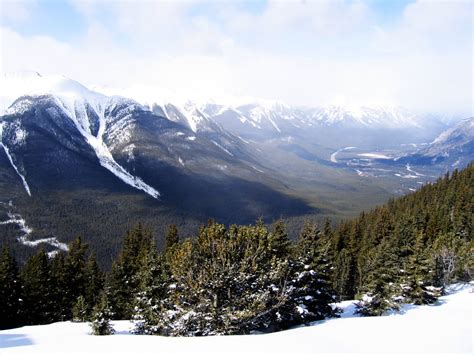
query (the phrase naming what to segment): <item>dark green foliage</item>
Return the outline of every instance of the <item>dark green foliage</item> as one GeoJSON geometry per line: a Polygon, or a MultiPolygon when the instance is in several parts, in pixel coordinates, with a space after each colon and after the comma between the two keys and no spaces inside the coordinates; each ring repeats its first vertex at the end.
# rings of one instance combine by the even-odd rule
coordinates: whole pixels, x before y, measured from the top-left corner
{"type": "Polygon", "coordinates": [[[297,302],[304,310],[302,316],[305,322],[324,319],[329,316],[335,316],[336,313],[331,304],[337,300],[336,293],[332,287],[331,281],[332,271],[332,263],[330,259],[331,235],[326,224],[325,234],[320,232],[315,223],[308,223],[304,227],[301,233],[299,242],[297,246],[297,254],[295,258],[295,264],[299,270],[295,278],[296,289],[298,293],[297,302]]]}
{"type": "Polygon", "coordinates": [[[21,278],[23,286],[24,313],[24,317],[26,324],[43,324],[51,322],[55,320],[57,311],[55,301],[54,292],[52,288],[51,266],[48,256],[43,249],[38,253],[30,258],[21,272],[21,278]]]}
{"type": "Polygon", "coordinates": [[[379,207],[368,213],[364,213],[356,220],[342,223],[335,229],[333,238],[335,269],[332,283],[342,298],[350,299],[356,294],[365,296],[360,305],[360,312],[367,315],[380,314],[389,309],[396,309],[400,301],[421,304],[434,302],[439,295],[439,288],[456,281],[466,281],[472,278],[473,263],[472,259],[473,237],[474,165],[470,164],[463,172],[456,171],[439,180],[434,184],[428,184],[416,192],[395,200],[390,200],[385,206],[379,207]]]}
{"type": "Polygon", "coordinates": [[[68,280],[66,276],[65,269],[65,257],[66,257],[64,253],[58,253],[50,260],[51,266],[51,280],[50,289],[52,294],[53,302],[56,306],[54,309],[54,320],[66,320],[71,319],[67,316],[71,314],[71,309],[72,305],[66,295],[68,291],[68,280]]]}
{"type": "Polygon", "coordinates": [[[0,256],[0,300],[1,304],[0,309],[0,329],[6,329],[15,327],[21,325],[22,319],[21,320],[22,315],[21,311],[22,307],[21,296],[21,283],[19,277],[18,268],[16,262],[11,255],[9,248],[4,247],[0,256]]]}
{"type": "Polygon", "coordinates": [[[405,282],[402,286],[404,299],[407,302],[412,303],[417,305],[434,303],[440,295],[440,289],[434,286],[435,281],[435,264],[431,256],[432,252],[427,246],[423,232],[418,234],[415,244],[412,249],[412,254],[409,256],[407,266],[405,272],[406,273],[405,282]]]}
{"type": "Polygon", "coordinates": [[[268,240],[269,238],[269,243],[268,247],[273,255],[278,258],[281,258],[287,255],[289,250],[290,244],[286,230],[284,222],[280,220],[273,225],[273,231],[269,235],[268,240]]]}
{"type": "Polygon", "coordinates": [[[171,248],[179,242],[178,230],[176,225],[175,224],[171,224],[173,225],[170,225],[166,236],[165,245],[165,249],[169,249],[171,248]]]}
{"type": "Polygon", "coordinates": [[[65,319],[72,319],[72,309],[78,298],[85,294],[86,280],[85,269],[86,271],[86,257],[87,245],[83,243],[81,237],[77,237],[76,240],[69,244],[69,250],[64,261],[64,269],[65,287],[63,295],[64,297],[64,301],[68,306],[69,312],[64,313],[65,319]]]}
{"type": "Polygon", "coordinates": [[[109,303],[107,295],[105,292],[102,292],[99,298],[99,302],[95,305],[93,310],[91,326],[93,335],[111,335],[115,332],[113,328],[110,323],[112,316],[112,312],[109,303]]]}
{"type": "Polygon", "coordinates": [[[269,230],[261,220],[250,226],[227,226],[213,222],[201,227],[197,236],[180,241],[177,228],[171,225],[163,252],[159,253],[151,233],[140,225],[129,231],[124,239],[122,251],[105,278],[92,254],[87,260],[87,247],[79,238],[70,245],[68,252],[48,256],[44,250],[31,257],[19,273],[7,249],[0,256],[0,295],[5,302],[1,320],[2,327],[59,321],[92,319],[94,334],[111,334],[110,319],[134,319],[137,334],[183,335],[240,334],[256,331],[274,331],[338,315],[332,304],[336,299],[352,299],[356,296],[361,299],[357,309],[360,314],[371,316],[398,309],[401,303],[427,304],[435,302],[443,287],[452,282],[471,280],[473,270],[473,208],[474,168],[472,164],[463,171],[447,175],[435,184],[422,187],[418,192],[393,200],[353,220],[341,222],[334,230],[328,220],[321,231],[312,223],[306,223],[296,243],[289,240],[285,224],[280,220],[269,230]]]}
{"type": "Polygon", "coordinates": [[[147,254],[151,249],[155,247],[153,241],[150,231],[144,230],[140,223],[132,230],[128,232],[124,240],[123,249],[117,260],[113,263],[111,272],[106,282],[110,292],[108,296],[110,301],[112,311],[116,319],[131,319],[136,294],[138,290],[140,282],[138,274],[143,256],[147,254]]]}
{"type": "Polygon", "coordinates": [[[103,288],[104,280],[104,276],[98,265],[94,253],[89,258],[84,271],[84,279],[85,283],[84,290],[84,298],[87,308],[87,312],[88,318],[92,313],[92,309],[94,305],[98,303],[100,293],[103,288]]]}
{"type": "Polygon", "coordinates": [[[171,335],[191,335],[236,334],[247,333],[255,330],[266,331],[273,331],[331,316],[335,314],[329,303],[334,301],[334,295],[330,292],[327,261],[322,257],[320,248],[315,252],[316,244],[303,239],[304,248],[302,252],[293,255],[283,222],[278,222],[270,233],[261,221],[254,226],[232,226],[227,230],[224,225],[211,222],[201,229],[198,238],[193,241],[186,241],[178,245],[170,259],[171,280],[166,297],[162,302],[163,311],[161,315],[154,317],[161,320],[161,333],[171,335]]]}
{"type": "Polygon", "coordinates": [[[73,306],[72,311],[72,321],[75,322],[83,322],[87,320],[88,316],[88,311],[85,299],[82,295],[77,298],[77,299],[73,306]]]}
{"type": "Polygon", "coordinates": [[[135,300],[133,312],[133,319],[135,323],[135,327],[134,332],[138,334],[157,334],[161,332],[161,328],[159,314],[161,309],[160,302],[166,293],[166,276],[162,265],[163,261],[156,249],[152,247],[143,254],[141,261],[140,268],[137,275],[139,282],[138,289],[135,295],[135,300]]]}
{"type": "Polygon", "coordinates": [[[333,286],[340,298],[345,299],[352,299],[354,295],[355,291],[356,275],[356,263],[352,254],[345,248],[340,251],[335,261],[335,273],[333,279],[333,286]]]}
{"type": "Polygon", "coordinates": [[[397,284],[400,270],[399,264],[399,260],[389,240],[384,239],[380,245],[369,254],[369,271],[366,279],[366,283],[363,287],[366,293],[362,299],[357,305],[357,313],[366,316],[378,316],[389,310],[398,310],[400,302],[402,301],[401,294],[402,293],[401,286],[397,284]]]}

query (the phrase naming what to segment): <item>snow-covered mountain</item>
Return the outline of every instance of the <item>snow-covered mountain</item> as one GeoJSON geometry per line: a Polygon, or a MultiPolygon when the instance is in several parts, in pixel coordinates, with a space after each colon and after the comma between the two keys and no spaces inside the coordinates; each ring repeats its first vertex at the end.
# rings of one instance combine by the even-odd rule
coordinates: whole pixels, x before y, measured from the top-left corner
{"type": "Polygon", "coordinates": [[[334,125],[365,126],[371,128],[420,128],[422,124],[419,116],[403,108],[395,106],[357,106],[335,105],[330,105],[315,108],[310,110],[310,115],[313,120],[320,122],[326,125],[334,125]]]}
{"type": "MultiPolygon", "coordinates": [[[[20,215],[33,230],[29,241],[53,238],[65,243],[77,235],[78,230],[85,235],[118,236],[126,227],[130,213],[135,213],[153,226],[175,223],[177,219],[195,225],[212,217],[228,223],[249,223],[261,216],[268,219],[312,213],[320,194],[340,193],[342,183],[346,185],[348,193],[367,193],[353,188],[353,179],[358,178],[352,169],[343,172],[341,166],[327,162],[330,153],[347,146],[384,148],[390,141],[412,143],[410,133],[426,132],[425,122],[418,116],[398,108],[364,107],[327,107],[301,108],[274,101],[249,98],[188,98],[153,87],[134,87],[120,90],[96,87],[89,88],[74,80],[59,76],[44,76],[35,72],[3,74],[0,81],[0,202],[9,206],[11,200],[16,209],[8,212],[20,215]],[[113,215],[113,225],[84,222],[109,214],[113,215]]],[[[473,158],[472,150],[467,150],[463,132],[472,128],[472,124],[451,130],[433,142],[425,154],[456,144],[462,147],[456,150],[461,165],[473,158]]],[[[330,205],[334,199],[328,197],[325,209],[336,208],[330,205]]]]}
{"type": "Polygon", "coordinates": [[[450,128],[443,132],[425,148],[419,151],[416,155],[420,160],[429,160],[432,164],[437,163],[446,162],[450,163],[453,167],[460,167],[465,165],[474,159],[474,117],[471,117],[458,122],[455,126],[450,128]]]}
{"type": "Polygon", "coordinates": [[[96,86],[96,90],[108,95],[112,94],[132,98],[155,112],[173,121],[182,123],[194,131],[217,131],[219,126],[236,135],[248,138],[266,139],[297,134],[303,131],[313,131],[334,127],[338,129],[361,129],[365,131],[376,130],[399,130],[403,129],[422,130],[435,121],[424,122],[423,115],[416,114],[406,109],[392,105],[316,105],[312,107],[301,107],[289,105],[279,101],[245,97],[227,97],[213,98],[184,96],[176,92],[149,85],[135,85],[127,88],[119,89],[96,86]]]}
{"type": "Polygon", "coordinates": [[[166,115],[159,113],[158,107],[147,107],[130,98],[103,94],[88,88],[74,80],[56,76],[42,76],[38,73],[4,74],[0,93],[3,113],[0,117],[0,202],[17,206],[14,213],[20,214],[32,229],[31,241],[57,237],[60,242],[67,242],[79,233],[83,234],[117,237],[125,231],[131,213],[138,213],[141,219],[155,226],[173,223],[177,220],[196,224],[211,217],[222,221],[248,223],[263,215],[270,219],[283,213],[299,213],[312,210],[305,202],[284,193],[285,185],[257,160],[248,144],[203,115],[200,117],[209,129],[201,129],[196,118],[196,128],[172,116],[191,112],[188,106],[174,110],[171,106],[163,106],[168,110],[166,115]],[[112,212],[113,225],[88,222],[112,212]]]}

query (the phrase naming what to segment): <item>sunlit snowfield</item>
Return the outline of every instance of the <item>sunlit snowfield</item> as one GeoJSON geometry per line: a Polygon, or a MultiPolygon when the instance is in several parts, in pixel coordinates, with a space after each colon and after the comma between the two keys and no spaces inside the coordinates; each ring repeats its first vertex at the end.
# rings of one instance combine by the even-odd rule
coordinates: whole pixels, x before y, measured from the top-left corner
{"type": "Polygon", "coordinates": [[[344,353],[348,352],[371,353],[460,353],[472,354],[473,349],[473,313],[474,284],[469,285],[455,285],[451,287],[449,295],[441,297],[434,306],[405,306],[401,313],[378,317],[361,318],[353,315],[354,307],[352,300],[338,304],[344,311],[339,319],[333,319],[277,333],[258,335],[207,337],[170,338],[157,336],[131,335],[129,330],[134,326],[128,321],[118,321],[112,322],[117,334],[110,336],[90,336],[90,329],[87,323],[63,322],[39,326],[30,326],[9,330],[0,331],[0,354],[118,354],[221,354],[228,353],[251,354],[267,354],[284,353],[288,354],[311,353],[344,353]]]}

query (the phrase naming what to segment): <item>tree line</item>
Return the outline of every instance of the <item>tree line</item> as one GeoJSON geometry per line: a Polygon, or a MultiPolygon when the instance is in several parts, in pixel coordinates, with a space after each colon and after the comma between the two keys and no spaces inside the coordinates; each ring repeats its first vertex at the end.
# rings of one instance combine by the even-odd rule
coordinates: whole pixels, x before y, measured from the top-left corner
{"type": "Polygon", "coordinates": [[[133,319],[137,334],[156,334],[174,336],[192,336],[222,334],[245,334],[257,331],[275,331],[331,317],[337,317],[336,301],[357,298],[357,312],[365,316],[379,315],[404,303],[422,304],[433,303],[443,292],[445,285],[455,281],[467,281],[472,279],[474,167],[471,163],[466,169],[447,174],[435,183],[423,186],[418,191],[361,214],[358,218],[340,223],[334,228],[329,220],[320,227],[309,220],[303,227],[297,241],[289,240],[284,222],[279,221],[268,227],[261,221],[245,226],[226,226],[212,221],[201,227],[194,237],[181,240],[176,226],[170,225],[163,250],[158,250],[151,232],[139,224],[127,233],[120,253],[107,273],[101,271],[94,256],[80,237],[71,243],[68,252],[51,255],[41,250],[20,267],[7,248],[3,249],[0,259],[0,328],[4,329],[29,324],[41,324],[66,320],[91,322],[94,334],[109,334],[113,332],[109,319],[133,319]]]}

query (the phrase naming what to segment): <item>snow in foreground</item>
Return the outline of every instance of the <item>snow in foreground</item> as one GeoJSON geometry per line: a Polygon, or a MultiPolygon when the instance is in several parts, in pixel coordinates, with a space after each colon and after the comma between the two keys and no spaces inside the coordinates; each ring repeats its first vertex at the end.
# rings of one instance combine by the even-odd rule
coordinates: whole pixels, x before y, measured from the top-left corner
{"type": "Polygon", "coordinates": [[[432,306],[405,306],[403,313],[380,317],[362,318],[353,316],[354,305],[349,301],[340,303],[344,310],[341,318],[315,323],[314,325],[271,334],[261,335],[184,338],[169,338],[156,336],[130,335],[131,322],[117,320],[114,324],[117,334],[110,336],[91,336],[87,323],[77,323],[63,322],[40,326],[31,326],[8,330],[0,331],[0,354],[118,354],[213,354],[236,353],[245,354],[284,353],[288,354],[311,353],[346,352],[379,353],[383,352],[396,353],[472,353],[473,330],[472,317],[474,294],[471,286],[454,286],[450,295],[441,297],[437,304],[432,306]]]}

